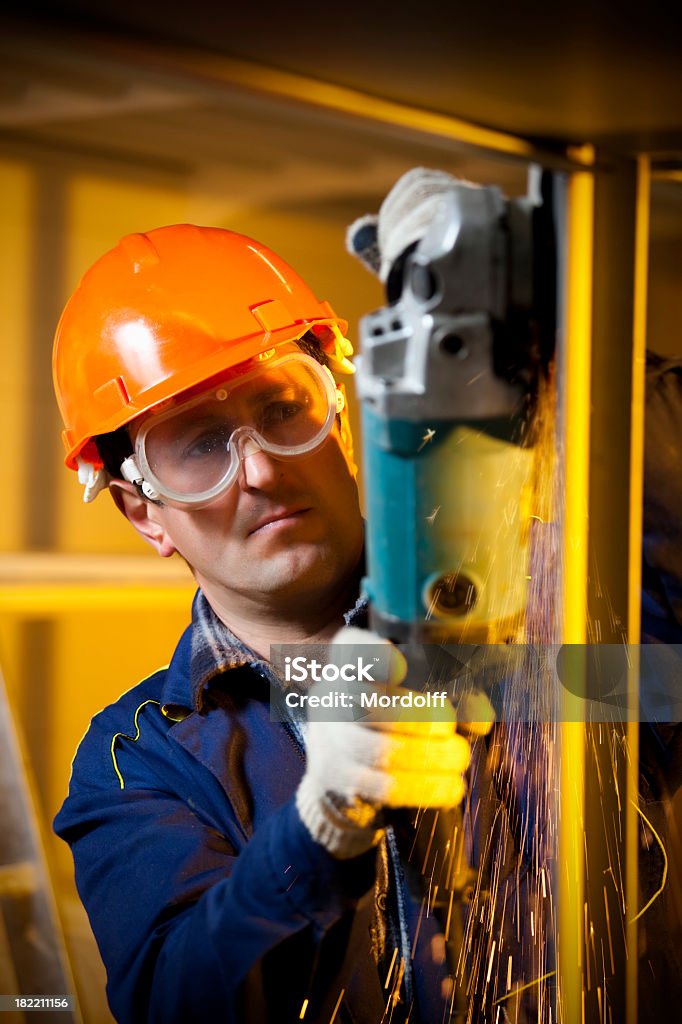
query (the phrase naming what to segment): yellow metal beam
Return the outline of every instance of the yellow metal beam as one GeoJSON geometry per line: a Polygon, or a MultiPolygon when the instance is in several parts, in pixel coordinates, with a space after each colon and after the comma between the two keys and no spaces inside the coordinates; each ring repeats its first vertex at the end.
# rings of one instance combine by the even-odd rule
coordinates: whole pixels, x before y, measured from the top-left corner
{"type": "Polygon", "coordinates": [[[116,42],[110,47],[117,56],[143,56],[147,64],[183,71],[203,80],[235,86],[279,98],[431,135],[495,152],[533,159],[536,148],[531,143],[510,134],[485,128],[460,119],[383,98],[355,89],[248,61],[178,48],[166,47],[161,51],[142,50],[133,44],[116,42]]]}
{"type": "Polygon", "coordinates": [[[0,588],[0,615],[17,617],[25,619],[40,619],[72,615],[73,613],[86,611],[108,613],[133,611],[152,608],[158,612],[189,609],[194,588],[189,585],[160,585],[146,586],[142,584],[120,585],[69,583],[65,584],[23,584],[0,588]]]}
{"type": "Polygon", "coordinates": [[[185,563],[181,559],[164,560],[136,555],[76,554],[60,552],[25,552],[21,553],[0,553],[0,615],[23,619],[39,619],[65,616],[81,611],[121,612],[151,609],[166,611],[188,609],[196,585],[185,563]]]}
{"type": "Polygon", "coordinates": [[[144,71],[161,72],[194,80],[209,86],[235,88],[296,104],[311,106],[328,112],[369,121],[408,133],[415,133],[496,154],[519,158],[526,161],[542,163],[547,167],[568,168],[573,163],[567,148],[552,147],[543,148],[534,141],[434,111],[391,100],[361,90],[255,62],[170,43],[150,45],[140,40],[112,34],[71,32],[63,46],[86,48],[144,71]]]}

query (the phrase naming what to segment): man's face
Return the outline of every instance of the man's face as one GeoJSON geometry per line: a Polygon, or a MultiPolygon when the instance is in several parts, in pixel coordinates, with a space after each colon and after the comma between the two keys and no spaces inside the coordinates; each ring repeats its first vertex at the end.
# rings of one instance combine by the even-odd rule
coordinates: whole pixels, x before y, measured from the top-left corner
{"type": "Polygon", "coordinates": [[[247,606],[292,609],[327,600],[334,589],[346,588],[355,576],[362,552],[363,532],[356,485],[346,462],[337,423],[321,448],[311,455],[280,460],[259,449],[242,460],[236,482],[209,505],[197,510],[150,505],[146,511],[159,532],[155,545],[164,556],[178,551],[194,570],[195,576],[214,606],[227,610],[237,602],[247,611],[247,606]]]}

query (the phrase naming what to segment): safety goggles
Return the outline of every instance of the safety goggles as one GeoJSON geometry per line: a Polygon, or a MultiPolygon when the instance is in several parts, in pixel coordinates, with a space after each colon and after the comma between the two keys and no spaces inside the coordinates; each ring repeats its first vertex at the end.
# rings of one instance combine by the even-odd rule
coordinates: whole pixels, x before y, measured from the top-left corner
{"type": "Polygon", "coordinates": [[[237,478],[242,460],[262,450],[277,459],[297,458],[312,453],[322,445],[331,431],[336,413],[343,408],[343,396],[336,388],[331,372],[311,357],[301,352],[293,352],[278,358],[274,355],[238,376],[218,381],[198,394],[150,416],[143,423],[135,440],[135,454],[123,463],[121,470],[124,477],[141,486],[146,496],[185,508],[198,508],[209,504],[230,487],[237,478]]]}

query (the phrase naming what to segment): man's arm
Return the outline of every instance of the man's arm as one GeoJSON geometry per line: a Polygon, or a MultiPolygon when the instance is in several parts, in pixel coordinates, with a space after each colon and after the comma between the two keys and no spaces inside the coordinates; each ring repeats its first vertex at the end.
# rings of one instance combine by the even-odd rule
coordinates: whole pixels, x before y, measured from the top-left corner
{"type": "Polygon", "coordinates": [[[119,759],[127,782],[122,789],[110,762],[111,720],[99,715],[81,746],[74,765],[70,794],[56,821],[57,832],[72,846],[78,886],[107,968],[109,1002],[119,1022],[187,1022],[211,1019],[243,1022],[296,1020],[307,997],[312,1020],[315,1002],[344,987],[342,978],[335,978],[356,909],[363,897],[370,900],[375,870],[374,850],[346,862],[335,859],[311,838],[291,800],[269,817],[249,840],[242,835],[228,801],[209,772],[201,785],[202,766],[193,765],[194,779],[188,779],[181,756],[166,739],[168,727],[156,706],[147,709],[138,741],[124,743],[125,754],[119,759]],[[325,993],[316,992],[316,979],[325,978],[325,993]],[[182,792],[195,787],[195,799],[182,792]]]}

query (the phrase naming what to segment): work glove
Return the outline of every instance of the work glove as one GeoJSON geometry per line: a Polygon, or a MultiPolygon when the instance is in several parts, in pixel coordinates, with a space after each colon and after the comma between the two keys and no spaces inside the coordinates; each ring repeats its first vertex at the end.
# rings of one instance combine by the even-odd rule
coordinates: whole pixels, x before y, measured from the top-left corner
{"type": "Polygon", "coordinates": [[[357,258],[386,284],[391,269],[405,251],[423,238],[438,213],[445,194],[453,188],[469,183],[458,180],[446,172],[422,168],[413,168],[399,179],[382,202],[378,215],[366,215],[353,222],[347,230],[346,243],[349,252],[357,258]]]}
{"type": "MultiPolygon", "coordinates": [[[[463,775],[470,761],[470,742],[457,732],[457,721],[454,709],[446,700],[444,709],[414,708],[402,714],[396,710],[386,713],[373,711],[357,719],[348,711],[346,720],[325,721],[311,711],[306,730],[307,768],[296,795],[297,809],[310,834],[334,856],[342,859],[361,855],[379,840],[382,832],[382,812],[384,808],[436,808],[457,806],[465,791],[463,775]]],[[[374,687],[383,694],[393,692],[408,693],[407,689],[396,689],[408,669],[401,653],[392,644],[367,631],[350,628],[342,630],[334,640],[347,662],[351,644],[360,650],[371,644],[373,654],[382,649],[386,652],[372,674],[389,685],[374,687]]],[[[480,695],[469,700],[467,726],[468,734],[482,734],[490,730],[494,714],[486,697],[480,695]]],[[[372,691],[372,685],[353,684],[353,695],[372,691]]],[[[309,693],[322,693],[329,684],[316,684],[309,693]]]]}

